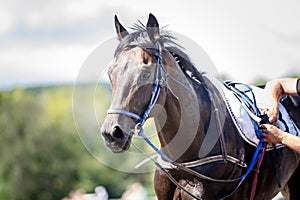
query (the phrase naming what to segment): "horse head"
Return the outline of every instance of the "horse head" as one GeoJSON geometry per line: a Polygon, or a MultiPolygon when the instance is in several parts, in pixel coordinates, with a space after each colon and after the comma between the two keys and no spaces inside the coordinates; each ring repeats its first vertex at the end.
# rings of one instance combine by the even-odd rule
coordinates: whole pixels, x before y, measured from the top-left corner
{"type": "MultiPolygon", "coordinates": [[[[131,136],[136,124],[140,122],[139,118],[144,114],[150,101],[156,74],[157,50],[156,43],[160,38],[159,25],[155,17],[150,13],[146,27],[140,27],[140,30],[130,34],[121,24],[115,15],[115,25],[118,38],[120,43],[115,53],[115,62],[109,67],[108,72],[112,88],[112,100],[110,110],[117,110],[123,112],[112,112],[107,115],[101,128],[101,132],[107,146],[114,152],[121,152],[127,150],[130,146],[131,136]]],[[[166,94],[163,89],[159,95],[157,102],[163,104],[166,94]]]]}

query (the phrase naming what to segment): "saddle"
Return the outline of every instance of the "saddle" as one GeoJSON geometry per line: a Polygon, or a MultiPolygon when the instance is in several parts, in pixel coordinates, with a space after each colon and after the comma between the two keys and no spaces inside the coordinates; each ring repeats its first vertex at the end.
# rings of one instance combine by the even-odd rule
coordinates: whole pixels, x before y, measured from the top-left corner
{"type": "MultiPolygon", "coordinates": [[[[251,108],[243,106],[243,102],[239,102],[242,100],[236,98],[236,96],[230,89],[226,88],[224,90],[225,96],[228,100],[232,112],[230,112],[233,120],[236,121],[236,125],[239,130],[239,132],[244,140],[253,146],[257,146],[259,140],[256,135],[253,126],[253,120],[249,115],[249,111],[246,110],[251,108]]],[[[281,101],[279,105],[279,117],[277,121],[276,126],[282,130],[298,136],[300,133],[299,127],[300,123],[300,98],[290,97],[292,96],[285,96],[281,101]]],[[[259,110],[261,111],[272,106],[272,97],[268,94],[261,88],[254,86],[250,86],[255,97],[252,97],[252,94],[247,91],[243,93],[250,98],[255,98],[256,103],[259,110]]],[[[273,145],[268,145],[267,150],[273,149],[273,145]]],[[[284,145],[276,145],[277,148],[284,147],[284,145]]]]}
{"type": "MultiPolygon", "coordinates": [[[[215,86],[222,96],[232,119],[241,137],[248,143],[253,146],[257,147],[259,140],[256,132],[254,126],[254,120],[252,120],[256,117],[250,114],[253,113],[253,109],[243,102],[243,99],[237,97],[237,96],[233,90],[223,84],[219,81],[214,78],[209,77],[210,80],[215,86]]],[[[279,118],[276,125],[279,128],[294,135],[300,135],[300,97],[295,97],[287,96],[281,100],[281,102],[279,105],[279,118]]],[[[260,112],[272,106],[272,97],[268,94],[262,88],[254,86],[249,86],[244,84],[240,84],[248,87],[245,88],[251,88],[251,93],[248,89],[237,88],[252,101],[256,103],[255,104],[260,112]]],[[[270,143],[267,147],[267,151],[269,150],[273,150],[274,148],[270,143]]],[[[277,143],[276,148],[281,148],[285,146],[277,143]]]]}

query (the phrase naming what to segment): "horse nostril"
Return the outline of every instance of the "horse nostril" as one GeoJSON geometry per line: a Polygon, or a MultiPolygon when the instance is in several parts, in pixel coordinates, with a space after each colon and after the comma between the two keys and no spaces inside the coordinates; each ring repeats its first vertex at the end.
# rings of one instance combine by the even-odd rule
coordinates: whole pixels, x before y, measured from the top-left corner
{"type": "Polygon", "coordinates": [[[102,132],[102,134],[106,141],[107,140],[108,142],[112,142],[113,140],[112,136],[107,132],[102,132]]]}
{"type": "Polygon", "coordinates": [[[115,140],[116,141],[120,141],[124,138],[124,134],[120,127],[119,126],[115,126],[113,130],[112,135],[115,140]]]}

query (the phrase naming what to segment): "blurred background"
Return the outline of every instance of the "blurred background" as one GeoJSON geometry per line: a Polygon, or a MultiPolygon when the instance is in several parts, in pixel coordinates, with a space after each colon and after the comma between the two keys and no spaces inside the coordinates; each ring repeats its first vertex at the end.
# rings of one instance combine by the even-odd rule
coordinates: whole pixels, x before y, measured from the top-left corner
{"type": "MultiPolygon", "coordinates": [[[[139,182],[143,185],[148,196],[153,196],[152,173],[134,174],[121,172],[108,167],[92,157],[81,142],[74,124],[72,109],[72,97],[73,85],[85,60],[94,49],[110,38],[115,36],[113,18],[116,13],[125,27],[130,27],[138,19],[146,23],[149,12],[153,13],[159,21],[160,25],[189,37],[203,48],[214,63],[218,71],[224,78],[254,84],[262,84],[267,80],[283,77],[299,77],[300,73],[300,2],[295,0],[283,1],[276,0],[258,1],[240,1],[236,0],[220,1],[195,1],[184,2],[154,0],[150,1],[92,0],[81,1],[77,0],[54,1],[18,0],[0,0],[0,132],[0,199],[61,199],[73,191],[79,189],[92,194],[96,186],[103,185],[111,198],[120,198],[127,188],[139,182]]],[[[101,98],[97,102],[105,108],[109,105],[110,91],[100,87],[101,98]]],[[[99,135],[99,149],[103,148],[99,135]]]]}

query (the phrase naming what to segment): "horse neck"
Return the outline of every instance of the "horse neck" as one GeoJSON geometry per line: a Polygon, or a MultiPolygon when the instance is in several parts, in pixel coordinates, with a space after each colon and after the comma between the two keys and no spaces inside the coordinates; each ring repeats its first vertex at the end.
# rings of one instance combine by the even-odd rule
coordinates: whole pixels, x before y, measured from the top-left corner
{"type": "Polygon", "coordinates": [[[183,88],[174,81],[169,81],[169,86],[172,90],[166,88],[166,100],[164,106],[165,112],[161,112],[155,119],[156,127],[158,131],[158,135],[161,145],[161,150],[172,159],[181,162],[193,160],[197,159],[205,131],[205,124],[209,121],[210,109],[205,109],[210,106],[209,96],[203,85],[194,82],[186,77],[182,84],[188,85],[191,90],[189,91],[183,88]],[[175,94],[178,98],[178,99],[173,95],[175,94]]]}
{"type": "Polygon", "coordinates": [[[206,85],[207,90],[209,94],[209,98],[211,99],[210,114],[210,118],[205,130],[206,135],[203,141],[203,144],[199,152],[199,158],[205,157],[209,155],[214,155],[221,154],[225,156],[228,154],[243,159],[244,151],[244,144],[243,140],[240,136],[227,108],[227,106],[224,100],[224,96],[221,83],[216,79],[208,77],[204,77],[206,85]]]}

